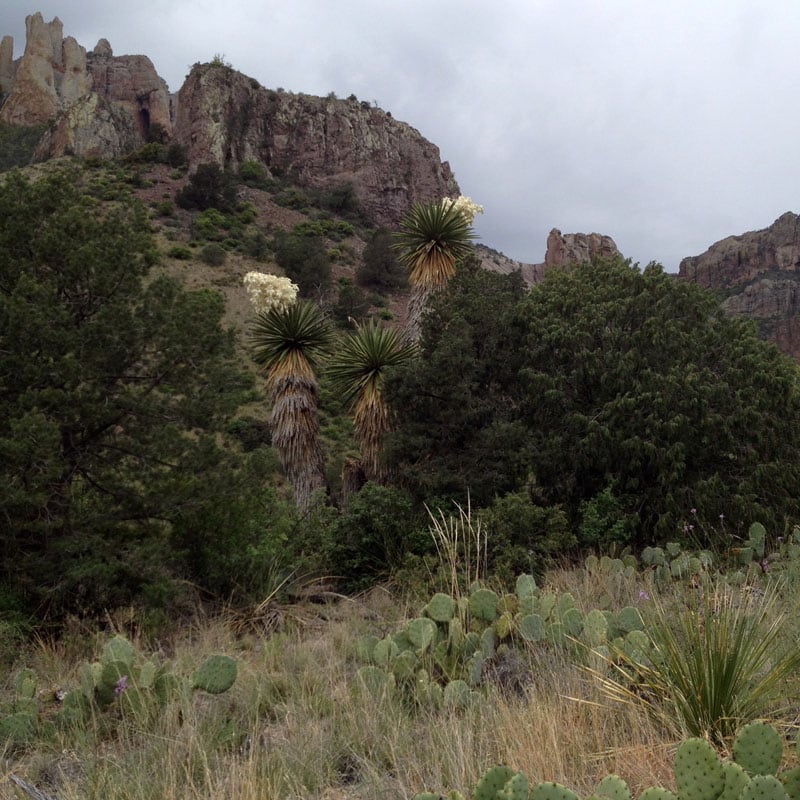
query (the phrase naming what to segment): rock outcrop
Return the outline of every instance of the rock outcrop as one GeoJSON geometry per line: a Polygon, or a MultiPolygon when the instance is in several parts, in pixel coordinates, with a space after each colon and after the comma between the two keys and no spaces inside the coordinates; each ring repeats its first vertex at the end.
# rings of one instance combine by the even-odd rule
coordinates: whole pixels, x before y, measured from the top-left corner
{"type": "Polygon", "coordinates": [[[47,24],[39,13],[26,17],[26,41],[24,53],[17,63],[13,62],[13,39],[6,35],[0,44],[0,121],[14,125],[33,126],[51,122],[51,127],[37,149],[37,157],[41,159],[69,154],[118,156],[144,143],[153,123],[159,123],[169,133],[172,125],[171,100],[166,83],[158,76],[152,63],[146,56],[115,56],[106,40],[102,39],[90,54],[72,37],[63,38],[63,24],[57,17],[47,24]]]}
{"type": "Polygon", "coordinates": [[[728,313],[750,317],[758,321],[762,334],[775,343],[786,353],[800,361],[800,216],[788,211],[767,228],[727,238],[714,244],[703,254],[683,259],[679,268],[680,278],[720,292],[723,296],[722,305],[728,313]]]}
{"type": "Polygon", "coordinates": [[[274,91],[261,87],[259,83],[227,66],[216,64],[195,65],[180,91],[173,138],[187,147],[190,163],[215,162],[230,168],[249,160],[261,162],[273,176],[290,178],[296,184],[322,187],[351,183],[364,211],[378,224],[395,225],[415,202],[456,195],[460,192],[447,162],[442,162],[438,148],[423,138],[418,131],[368,103],[274,91]]]}
{"type": "Polygon", "coordinates": [[[479,250],[482,264],[485,268],[506,274],[516,270],[520,271],[525,282],[530,286],[542,281],[547,271],[554,268],[568,268],[572,265],[592,261],[597,258],[622,256],[613,239],[609,236],[596,233],[586,234],[581,233],[563,234],[555,227],[548,235],[544,262],[533,264],[513,261],[504,256],[486,248],[479,250]]]}

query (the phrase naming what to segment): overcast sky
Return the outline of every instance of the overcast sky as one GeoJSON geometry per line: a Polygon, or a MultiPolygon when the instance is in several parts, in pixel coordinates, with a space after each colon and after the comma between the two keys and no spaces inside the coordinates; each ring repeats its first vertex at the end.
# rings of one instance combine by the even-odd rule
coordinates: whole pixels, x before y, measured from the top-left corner
{"type": "Polygon", "coordinates": [[[138,0],[132,3],[103,0],[1,0],[0,33],[15,37],[15,57],[23,53],[25,15],[41,10],[47,22],[58,14],[69,34],[90,50],[101,36],[109,40],[116,54],[147,54],[172,91],[178,91],[192,64],[219,56],[268,87],[374,101],[439,146],[442,158],[450,163],[463,193],[486,207],[475,223],[482,242],[524,262],[542,261],[549,229],[612,235],[622,253],[643,264],[655,259],[674,272],[683,256],[696,255],[723,237],[768,226],[785,210],[800,211],[800,0],[336,0],[138,0]]]}

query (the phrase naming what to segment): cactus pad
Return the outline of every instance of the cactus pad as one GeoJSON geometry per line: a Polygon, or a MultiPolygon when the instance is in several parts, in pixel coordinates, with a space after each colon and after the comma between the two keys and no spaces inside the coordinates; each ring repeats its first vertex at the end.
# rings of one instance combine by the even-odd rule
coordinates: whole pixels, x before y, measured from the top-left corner
{"type": "Polygon", "coordinates": [[[707,741],[697,738],[691,738],[683,742],[677,750],[675,765],[675,776],[679,800],[715,800],[724,789],[724,777],[723,768],[716,752],[707,741]]]}
{"type": "Polygon", "coordinates": [[[522,601],[530,597],[536,597],[538,594],[538,588],[535,580],[531,574],[522,574],[517,577],[516,584],[516,594],[520,601],[522,601]]]}
{"type": "Polygon", "coordinates": [[[540,615],[536,614],[528,614],[518,619],[517,627],[520,635],[525,641],[532,642],[538,642],[544,639],[545,635],[545,629],[543,621],[540,615]]]}
{"type": "Polygon", "coordinates": [[[723,764],[724,782],[724,789],[718,800],[738,800],[744,788],[751,782],[749,777],[738,763],[731,761],[727,761],[723,764]]]}
{"type": "Polygon", "coordinates": [[[426,650],[433,642],[437,631],[436,624],[432,619],[421,617],[409,621],[405,629],[406,635],[411,643],[420,651],[426,650]]]}
{"type": "Polygon", "coordinates": [[[502,766],[497,766],[491,768],[486,771],[479,781],[473,793],[473,800],[497,800],[498,794],[515,774],[514,770],[508,767],[502,766]]]}
{"type": "Polygon", "coordinates": [[[783,772],[777,776],[783,785],[789,800],[800,800],[800,766],[799,766],[783,772]]]}
{"type": "Polygon", "coordinates": [[[192,679],[193,686],[212,694],[220,694],[231,688],[237,678],[237,662],[228,656],[222,655],[217,655],[211,657],[196,670],[192,679]]]}
{"type": "Polygon", "coordinates": [[[580,800],[578,795],[574,792],[561,784],[554,782],[542,782],[535,785],[532,789],[530,795],[530,800],[580,800]]]}
{"type": "Polygon", "coordinates": [[[639,797],[639,800],[677,800],[674,794],[670,791],[661,787],[651,787],[644,790],[639,797]]]}
{"type": "Polygon", "coordinates": [[[603,778],[598,785],[595,794],[601,797],[609,798],[609,800],[631,800],[631,792],[626,782],[621,777],[611,774],[603,778]]]}
{"type": "Polygon", "coordinates": [[[529,784],[526,776],[521,772],[517,772],[507,781],[502,789],[497,794],[498,800],[528,800],[529,794],[529,784]]]}
{"type": "Polygon", "coordinates": [[[756,775],[751,780],[749,784],[745,787],[740,795],[739,800],[786,800],[787,796],[783,784],[773,775],[756,775]]]}
{"type": "Polygon", "coordinates": [[[124,636],[116,635],[104,645],[100,661],[105,664],[113,662],[122,662],[128,667],[124,674],[128,674],[133,663],[134,655],[134,647],[124,636]]]}
{"type": "Polygon", "coordinates": [[[471,615],[480,620],[491,623],[496,619],[497,613],[498,595],[490,589],[478,588],[471,593],[469,597],[469,610],[471,615]]]}
{"type": "Polygon", "coordinates": [[[626,634],[634,630],[639,631],[644,630],[644,624],[640,612],[635,608],[631,606],[626,606],[617,613],[615,622],[617,627],[626,634]]]}
{"type": "Polygon", "coordinates": [[[735,761],[750,775],[776,775],[782,757],[783,747],[781,737],[774,728],[763,722],[753,722],[743,727],[736,736],[733,746],[733,753],[735,761]]]}
{"type": "Polygon", "coordinates": [[[443,698],[445,707],[461,709],[466,708],[469,703],[471,694],[468,684],[462,680],[458,679],[449,682],[444,689],[443,698]]]}
{"type": "Polygon", "coordinates": [[[456,604],[453,598],[443,593],[436,593],[431,598],[425,608],[425,613],[433,620],[437,622],[448,622],[454,617],[456,609],[456,604]]]}

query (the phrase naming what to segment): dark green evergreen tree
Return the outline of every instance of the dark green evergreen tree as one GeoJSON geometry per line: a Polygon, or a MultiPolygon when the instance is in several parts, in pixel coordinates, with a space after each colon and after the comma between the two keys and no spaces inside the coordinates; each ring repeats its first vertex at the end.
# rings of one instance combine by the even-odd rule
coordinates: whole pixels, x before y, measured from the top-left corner
{"type": "Polygon", "coordinates": [[[757,519],[777,536],[800,517],[800,398],[797,365],[757,337],[753,323],[725,316],[714,295],[667,274],[655,264],[643,270],[618,260],[549,272],[544,282],[526,294],[492,275],[463,269],[424,315],[420,359],[388,383],[389,398],[398,415],[390,450],[399,476],[421,497],[464,496],[469,488],[475,505],[487,505],[497,496],[523,489],[536,505],[561,506],[582,545],[646,544],[676,538],[727,544],[757,519]]]}
{"type": "Polygon", "coordinates": [[[102,206],[80,190],[80,172],[51,174],[35,183],[13,172],[0,187],[0,584],[24,606],[58,614],[69,610],[90,612],[143,599],[159,602],[176,576],[204,583],[207,569],[246,522],[247,504],[258,490],[250,469],[233,451],[219,447],[219,434],[246,394],[252,380],[234,363],[232,337],[221,330],[222,298],[213,291],[187,292],[170,280],[152,275],[156,256],[145,210],[131,201],[102,206]]]}

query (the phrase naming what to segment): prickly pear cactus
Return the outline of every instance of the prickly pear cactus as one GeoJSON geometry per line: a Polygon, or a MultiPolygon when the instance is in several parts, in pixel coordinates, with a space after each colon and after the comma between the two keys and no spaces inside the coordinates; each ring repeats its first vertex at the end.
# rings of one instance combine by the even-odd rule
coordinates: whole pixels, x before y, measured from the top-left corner
{"type": "Polygon", "coordinates": [[[194,688],[198,688],[211,694],[220,694],[225,692],[233,686],[237,676],[237,663],[233,658],[223,655],[217,655],[211,657],[196,670],[192,678],[192,684],[194,688]]]}
{"type": "Polygon", "coordinates": [[[644,790],[639,796],[639,800],[677,800],[676,796],[670,791],[661,787],[651,787],[644,790]]]}
{"type": "Polygon", "coordinates": [[[752,778],[750,782],[743,790],[740,796],[739,800],[787,800],[787,796],[783,784],[773,775],[757,775],[752,778]]]}
{"type": "Polygon", "coordinates": [[[508,781],[515,775],[515,771],[509,767],[503,766],[497,766],[491,768],[486,771],[477,784],[473,793],[473,800],[497,800],[498,794],[505,786],[508,781]]]}
{"type": "Polygon", "coordinates": [[[723,764],[724,782],[724,790],[717,800],[738,800],[743,790],[750,782],[750,778],[740,765],[732,761],[727,761],[723,764]]]}
{"type": "Polygon", "coordinates": [[[448,622],[454,618],[457,606],[452,597],[442,593],[435,593],[429,601],[424,610],[428,617],[434,621],[443,623],[448,622]]]}
{"type": "Polygon", "coordinates": [[[528,800],[529,794],[529,783],[527,777],[521,772],[517,772],[507,781],[502,789],[497,794],[498,800],[528,800]]]}
{"type": "Polygon", "coordinates": [[[469,595],[469,610],[471,615],[475,618],[491,624],[497,617],[498,596],[495,592],[489,589],[481,588],[477,588],[469,595]]]}
{"type": "Polygon", "coordinates": [[[580,800],[579,796],[574,792],[561,784],[554,782],[540,782],[533,787],[530,794],[530,800],[580,800]]]}
{"type": "Polygon", "coordinates": [[[443,694],[443,698],[444,706],[449,708],[462,709],[467,707],[470,703],[471,695],[469,685],[461,679],[457,679],[449,682],[445,687],[443,694]]]}
{"type": "Polygon", "coordinates": [[[600,797],[607,798],[610,800],[631,800],[631,792],[626,782],[621,777],[611,774],[604,777],[600,782],[595,790],[595,794],[600,797]]]}
{"type": "Polygon", "coordinates": [[[779,767],[783,752],[783,744],[780,736],[774,728],[763,722],[753,722],[743,727],[736,735],[733,746],[733,755],[735,760],[750,776],[761,775],[775,775],[779,767]]]}
{"type": "Polygon", "coordinates": [[[525,641],[533,643],[542,641],[545,637],[545,626],[540,614],[528,614],[518,619],[517,628],[520,635],[525,641]]]}
{"type": "Polygon", "coordinates": [[[707,741],[697,738],[691,738],[683,742],[677,750],[675,765],[675,775],[679,800],[715,800],[724,789],[724,774],[722,765],[716,752],[707,741]]]}
{"type": "Polygon", "coordinates": [[[800,765],[781,773],[777,776],[783,785],[789,800],[800,800],[800,765]]]}
{"type": "Polygon", "coordinates": [[[431,619],[425,617],[421,617],[412,620],[407,623],[405,630],[406,635],[415,648],[420,652],[426,650],[434,641],[437,631],[436,623],[431,619]]]}
{"type": "Polygon", "coordinates": [[[0,719],[0,750],[7,746],[10,751],[25,747],[36,738],[38,718],[28,713],[15,712],[0,719]]]}

